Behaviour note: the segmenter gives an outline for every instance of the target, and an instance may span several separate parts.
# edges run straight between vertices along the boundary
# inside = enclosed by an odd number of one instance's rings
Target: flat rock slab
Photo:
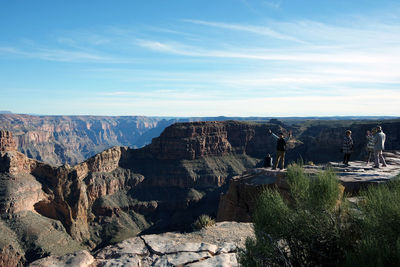
[[[154,262],[154,266],[181,266],[195,262],[200,262],[204,260],[206,260],[213,257],[210,253],[206,252],[197,252],[199,253],[191,252],[179,252],[181,253],[167,254],[162,256]]]
[[[34,262],[29,266],[36,267],[70,267],[74,266],[85,267],[132,267],[163,266],[202,266],[206,267],[225,266],[233,267],[238,266],[236,255],[238,248],[243,247],[247,237],[254,237],[254,231],[252,223],[221,222],[214,225],[195,232],[183,234],[170,232],[156,235],[147,235],[131,238],[115,245],[108,246],[94,253],[94,258],[88,251],[82,251],[60,257],[50,256]]]
[[[168,233],[169,234],[155,235],[146,235],[141,237],[150,248],[150,250],[157,254],[168,254],[180,252],[199,252],[206,251],[215,254],[218,248],[218,246],[212,244],[200,242],[182,242],[182,234]]]
[[[376,183],[387,182],[400,174],[400,151],[392,151],[388,152],[384,152],[384,155],[387,165],[386,167],[374,168],[374,162],[367,163],[364,161],[350,161],[349,165],[345,165],[339,162],[330,162],[324,165],[306,165],[304,166],[306,173],[313,174],[331,167],[337,174],[339,179],[346,189],[346,191],[357,191],[370,184]],[[247,174],[233,178],[252,185],[265,185],[276,184],[280,187],[285,187],[284,178],[286,174],[286,170],[273,170],[269,168],[256,168]]]
[[[95,254],[96,258],[99,259],[107,259],[125,256],[133,256],[137,255],[144,256],[149,254],[149,251],[143,240],[139,237],[133,237],[135,238],[130,238],[119,243],[115,245],[105,247],[100,251]]]
[[[34,262],[29,265],[31,267],[91,267],[91,265],[94,261],[94,257],[87,251],[85,250],[73,253],[62,256],[56,257],[58,256],[51,256],[41,259],[38,260]]]
[[[237,257],[236,253],[230,253],[226,254],[221,254],[211,258],[206,259],[206,260],[193,263],[187,265],[185,266],[192,267],[212,267],[210,266],[217,267],[225,267],[238,266]]]

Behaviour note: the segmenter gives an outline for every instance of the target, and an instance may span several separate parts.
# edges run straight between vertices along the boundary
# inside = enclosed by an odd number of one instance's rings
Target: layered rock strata
[[[17,145],[13,137],[12,132],[3,130],[1,130],[0,133],[0,152],[13,151],[15,151],[17,146]]]
[[[151,138],[158,136],[166,126],[171,124],[176,120],[169,120],[139,116],[114,117],[98,116],[36,116],[16,114],[0,114],[0,124],[2,128],[8,130],[14,134],[19,151],[31,158],[39,160],[54,165],[61,165],[66,163],[74,165],[108,148],[119,145],[120,146],[141,147],[151,142]]]

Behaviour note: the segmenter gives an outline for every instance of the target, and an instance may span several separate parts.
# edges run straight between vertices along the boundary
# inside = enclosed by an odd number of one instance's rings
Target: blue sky
[[[22,1],[0,1],[0,109],[20,113],[59,115],[136,115],[159,116],[315,116],[344,115],[400,115],[400,1],[351,1],[227,0],[210,1],[194,0],[132,1],[76,0]]]

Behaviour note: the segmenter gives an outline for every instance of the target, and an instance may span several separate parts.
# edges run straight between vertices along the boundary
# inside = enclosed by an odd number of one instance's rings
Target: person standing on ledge
[[[281,168],[279,169],[283,170],[284,168],[285,159],[286,145],[287,141],[291,138],[292,134],[292,131],[289,132],[289,136],[286,138],[285,139],[283,133],[279,133],[279,137],[270,130],[267,132],[272,135],[277,141],[277,145],[276,160],[273,169],[275,169],[278,167],[280,160],[281,162]]]
[[[376,129],[375,127],[372,131],[367,131],[366,137],[367,141],[367,148],[366,146],[367,153],[367,157],[366,164],[368,165],[374,154],[375,139]]]
[[[385,160],[383,156],[383,153],[386,136],[383,132],[381,126],[377,126],[376,129],[375,139],[374,152],[374,156],[375,164],[374,168],[380,168],[379,163],[380,165],[380,159],[382,163],[382,167],[386,167],[387,166]]]
[[[351,154],[353,150],[354,145],[353,140],[351,136],[352,132],[350,130],[346,130],[344,139],[343,141],[342,150],[344,154],[343,164],[348,165],[350,158]]]

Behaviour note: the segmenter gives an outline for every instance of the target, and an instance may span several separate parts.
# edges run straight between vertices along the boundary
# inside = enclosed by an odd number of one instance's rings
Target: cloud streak
[[[73,50],[62,49],[46,48],[38,48],[27,50],[11,47],[0,47],[0,54],[8,55],[12,54],[23,57],[44,60],[48,61],[67,62],[99,62],[108,63],[117,62],[121,63],[123,60],[118,59],[113,57],[105,56],[97,53],[93,53],[85,51]]]
[[[277,39],[299,43],[304,43],[302,44],[308,43],[294,37],[284,34],[265,26],[244,25],[240,24],[236,24],[217,22],[212,22],[197,20],[186,19],[185,22],[193,23],[194,24],[207,26],[230,30],[243,32],[250,33],[257,35],[266,36]]]

